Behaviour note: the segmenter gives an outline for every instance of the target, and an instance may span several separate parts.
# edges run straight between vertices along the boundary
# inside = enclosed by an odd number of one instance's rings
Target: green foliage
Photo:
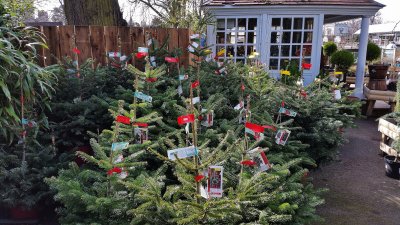
[[[329,57],[334,53],[337,51],[337,46],[334,42],[330,41],[330,42],[325,43],[323,46],[324,55]]]
[[[370,63],[375,60],[381,57],[381,51],[380,47],[376,44],[372,42],[368,42],[367,49],[367,51],[366,60],[370,62]]]
[[[350,52],[345,50],[341,50],[334,53],[333,53],[330,60],[332,64],[336,65],[337,69],[340,71],[346,71],[354,64],[355,58],[354,60],[354,55]]]

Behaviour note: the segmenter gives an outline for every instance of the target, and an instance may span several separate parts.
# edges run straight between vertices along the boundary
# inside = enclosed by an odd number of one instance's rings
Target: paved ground
[[[348,129],[345,134],[349,141],[348,143],[341,147],[338,160],[323,166],[318,170],[312,173],[314,180],[314,186],[322,188],[329,188],[329,191],[325,195],[326,204],[318,208],[317,213],[324,218],[326,225],[400,225],[400,181],[385,176],[384,163],[383,157],[378,155],[379,143],[381,135],[377,130],[377,123],[374,118],[366,120],[361,120],[357,121],[358,128]]]

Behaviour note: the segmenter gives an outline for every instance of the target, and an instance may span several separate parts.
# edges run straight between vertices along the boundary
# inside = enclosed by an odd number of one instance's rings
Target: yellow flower
[[[226,50],[224,48],[220,50],[217,54],[217,56],[223,56],[225,54]]]
[[[281,75],[283,75],[290,76],[290,74],[291,76],[290,71],[286,70],[282,70],[280,71]]]
[[[334,72],[334,75],[343,75],[343,72],[339,72],[341,71],[337,72]]]
[[[212,53],[212,50],[208,49],[207,49],[203,51],[205,52],[204,53],[207,55]]]

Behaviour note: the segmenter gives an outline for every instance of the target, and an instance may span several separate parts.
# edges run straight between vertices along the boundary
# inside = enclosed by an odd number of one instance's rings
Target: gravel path
[[[345,134],[349,141],[348,143],[341,147],[338,161],[335,161],[323,166],[312,174],[314,181],[314,185],[318,188],[327,188],[330,190],[324,196],[327,203],[317,209],[317,213],[326,220],[324,223],[317,224],[336,225],[400,225],[400,181],[385,176],[384,163],[383,157],[378,155],[379,143],[381,135],[377,130],[378,125],[374,118],[367,120],[359,120],[355,123],[359,126],[353,129],[347,129]]]

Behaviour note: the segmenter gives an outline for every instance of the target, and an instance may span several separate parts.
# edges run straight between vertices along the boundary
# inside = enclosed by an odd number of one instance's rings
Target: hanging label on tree
[[[271,166],[267,157],[263,149],[259,147],[256,148],[248,152],[248,154],[256,164],[256,165],[259,169],[261,172],[269,170],[271,167]]]
[[[138,52],[141,53],[148,53],[148,48],[146,47],[138,47]]]
[[[171,160],[175,161],[177,156],[178,159],[179,158],[180,159],[192,157],[197,155],[198,153],[197,148],[193,147],[195,146],[191,146],[189,147],[181,148],[170,150],[167,151],[168,157]],[[174,156],[176,155],[176,157]]]
[[[150,38],[147,42],[147,45],[150,46],[153,42],[152,38],[151,40]]]
[[[208,186],[207,190],[210,197],[222,197],[223,193],[223,167],[221,166],[209,166],[208,171],[208,179],[207,186]]]
[[[200,194],[203,198],[208,199],[209,199],[209,197],[208,193],[205,189],[203,185],[201,185],[200,188]]]
[[[137,90],[134,94],[135,97],[140,99],[144,101],[151,102],[152,102],[152,97],[145,94],[141,92],[137,92]]]
[[[285,109],[287,108],[280,107],[279,112],[279,113],[292,117],[296,117],[297,113],[298,112],[294,112],[296,111]]]
[[[190,77],[186,74],[184,75],[179,75],[179,80],[181,81],[186,80]]]
[[[114,164],[121,163],[124,159],[123,155],[121,154],[119,154],[114,161]]]
[[[137,144],[142,144],[148,140],[148,128],[134,128],[134,132],[135,142]]]
[[[195,48],[194,50],[193,46],[189,45],[187,49],[188,49],[189,52],[194,53],[195,52]]]
[[[125,61],[128,57],[125,55],[124,55],[120,57],[120,61]]]
[[[178,63],[179,61],[179,59],[178,58],[170,57],[165,57],[165,61],[169,63]]]
[[[122,179],[126,179],[124,178],[128,177],[128,172],[123,169],[122,169],[121,173],[118,174],[118,178]]]
[[[206,127],[210,127],[214,125],[213,124],[214,113],[211,109],[211,111],[206,114],[206,115],[202,117],[201,121],[201,125]]]
[[[177,91],[179,96],[182,95],[183,91],[182,87],[180,84],[177,89]]]
[[[195,104],[200,103],[200,97],[196,97],[192,98],[192,104]]]
[[[246,121],[250,121],[251,119],[251,114],[252,114],[250,110],[243,109],[240,111],[239,118],[239,124],[242,124],[246,122]]]
[[[192,42],[192,44],[191,44],[194,48],[198,48],[199,46],[200,45],[196,42]]]
[[[127,149],[129,145],[129,142],[115,142],[117,143],[112,143],[111,150],[113,151],[117,151]]]
[[[191,36],[190,34],[190,38],[191,40],[195,39],[199,39],[200,37],[200,35],[198,34],[192,34]]]
[[[235,110],[240,110],[244,105],[244,101],[240,101],[239,104],[234,107]]]
[[[191,83],[191,87],[194,88],[198,87],[200,85],[200,81],[198,80],[195,81]]]
[[[151,66],[156,67],[157,66],[156,62],[156,58],[153,56],[150,57],[150,62]]]
[[[259,125],[247,122],[245,123],[245,127],[249,129],[254,131],[255,132],[263,133],[264,131],[264,127],[263,127]]]
[[[178,124],[181,125],[188,123],[194,122],[195,118],[194,114],[189,114],[187,115],[179,116],[177,119]]]
[[[116,117],[116,121],[121,123],[129,125],[131,122],[130,123],[130,118],[128,117],[119,115],[119,116]]]
[[[245,128],[245,132],[249,134],[253,135],[253,136],[256,140],[257,141],[263,140],[265,137],[263,133],[257,132],[254,131],[248,128]]]
[[[121,56],[121,52],[109,52],[108,55],[110,57],[116,58],[120,58]]]
[[[276,144],[281,145],[285,145],[290,135],[291,131],[290,131],[286,129],[281,129],[283,130],[278,130],[277,135],[276,133],[275,140]]]

